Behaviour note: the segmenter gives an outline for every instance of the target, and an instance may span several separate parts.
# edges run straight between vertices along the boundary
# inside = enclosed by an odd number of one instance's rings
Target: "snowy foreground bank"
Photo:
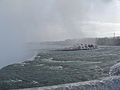
[[[76,83],[66,84],[54,86],[46,87],[35,88],[29,89],[21,89],[24,90],[120,90],[120,75],[119,77],[120,73],[120,63],[117,64],[112,67],[111,66],[110,73],[110,77],[108,77],[98,80],[84,82],[80,82]]]

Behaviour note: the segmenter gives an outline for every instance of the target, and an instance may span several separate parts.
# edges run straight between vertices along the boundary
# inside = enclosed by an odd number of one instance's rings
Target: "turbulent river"
[[[120,61],[120,47],[118,46],[99,46],[98,49],[92,50],[88,50],[70,51],[58,51],[44,50],[39,52],[35,58],[35,60],[34,60],[29,63],[31,66],[30,71],[32,68],[34,72],[30,72],[32,73],[27,76],[31,76],[31,82],[38,84],[39,82],[39,86],[43,87],[48,86],[58,85],[65,84],[67,87],[67,84],[71,83],[78,84],[78,82],[81,82],[81,84],[84,84],[84,82],[97,82],[97,80],[102,79],[105,77],[109,77],[109,73],[110,67],[111,67],[115,64],[119,63]],[[23,89],[26,90],[42,90],[42,88],[33,88],[31,89]],[[23,67],[25,67],[25,64],[29,64],[25,62],[23,63]],[[99,89],[102,90],[108,90],[106,89]],[[96,81],[91,81],[91,80],[95,80]],[[87,90],[88,89],[84,89],[82,90]],[[60,90],[64,90],[64,89],[60,89]],[[69,90],[67,89],[65,89],[65,90]],[[20,90],[22,90],[21,88]],[[74,90],[73,88],[72,90]],[[76,88],[75,90],[77,90]],[[79,89],[81,90],[83,89]],[[97,90],[96,88],[95,90]]]

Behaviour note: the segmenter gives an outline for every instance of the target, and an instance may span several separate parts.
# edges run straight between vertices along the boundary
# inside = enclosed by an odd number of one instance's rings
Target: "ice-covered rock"
[[[110,76],[116,76],[120,75],[120,63],[119,63],[115,65],[110,68],[110,73],[109,71]]]
[[[43,87],[36,89],[39,90],[120,90],[120,76],[110,76],[112,77],[108,77],[104,79],[100,80],[90,81],[84,82],[74,83],[61,85],[48,87]],[[27,90],[31,90],[33,89],[29,89]]]

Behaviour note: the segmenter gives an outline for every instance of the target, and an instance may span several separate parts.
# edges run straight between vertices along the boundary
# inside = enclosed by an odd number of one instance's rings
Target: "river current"
[[[51,86],[65,84],[65,85],[71,83],[76,83],[76,85],[79,81],[80,83],[84,82],[88,82],[92,80],[97,80],[102,79],[106,77],[109,77],[109,72],[111,67],[115,64],[119,63],[120,61],[120,47],[118,46],[99,46],[98,49],[93,50],[89,50],[71,51],[56,51],[46,50],[40,51],[37,55],[36,60],[38,60],[41,62],[38,64],[36,64],[36,67],[39,67],[41,71],[38,72],[42,74],[40,76],[39,74],[40,80],[41,81],[37,80],[35,81],[42,84],[40,85],[43,87],[48,86],[46,87]],[[26,90],[42,90],[42,88],[41,89],[37,88],[33,88],[31,89],[23,89]],[[105,89],[101,89],[99,90],[103,90]],[[62,90],[64,89],[59,89]],[[76,88],[75,90],[77,90]],[[80,90],[82,90],[81,88]],[[85,90],[87,90],[86,88]]]

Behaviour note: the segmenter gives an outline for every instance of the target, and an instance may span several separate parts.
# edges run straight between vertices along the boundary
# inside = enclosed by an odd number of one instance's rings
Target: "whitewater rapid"
[[[82,82],[74,83],[59,85],[54,86],[42,87],[38,88],[26,89],[21,89],[24,90],[120,90],[120,75],[119,77],[120,73],[120,63],[119,63],[115,65],[110,68],[110,73],[109,71],[110,77],[107,77],[102,79],[90,81]]]

